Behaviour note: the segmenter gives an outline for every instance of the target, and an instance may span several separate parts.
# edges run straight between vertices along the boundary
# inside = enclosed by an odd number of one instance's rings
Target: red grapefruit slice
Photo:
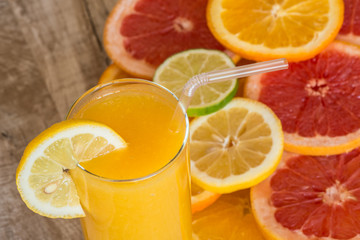
[[[337,39],[360,45],[360,1],[358,0],[344,0],[344,21],[342,26],[338,34]]]
[[[120,67],[130,74],[136,76],[147,78],[152,78],[156,68],[167,58],[174,54],[188,49],[197,48],[224,50],[223,46],[214,39],[207,26],[205,14],[206,10],[207,0],[184,0],[180,1],[166,0],[122,0],[115,6],[107,20],[104,32],[104,42],[105,48],[110,58]]]
[[[334,42],[321,53],[312,59],[296,63],[290,63],[288,70],[281,71],[259,75],[248,78],[245,88],[245,96],[258,100],[269,106],[281,120],[284,132],[285,150],[308,155],[318,155],[339,154],[360,146],[360,48],[354,45],[338,42]]]
[[[360,239],[360,150],[356,149],[348,153],[330,156],[307,156],[290,153],[284,153],[282,161],[277,170],[271,177],[251,189],[251,200],[253,213],[260,227],[269,239],[289,239],[293,240],[306,239],[332,240],[337,239]]]

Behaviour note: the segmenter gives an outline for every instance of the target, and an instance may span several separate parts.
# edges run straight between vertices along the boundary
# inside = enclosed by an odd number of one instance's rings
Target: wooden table
[[[105,19],[117,0],[0,0],[0,74],[1,78],[0,95],[0,239],[4,240],[71,239],[82,239],[81,227],[78,220],[49,219],[38,215],[29,210],[21,200],[15,184],[15,174],[17,166],[26,145],[38,134],[51,125],[64,119],[71,104],[86,90],[95,85],[102,72],[110,62],[104,50],[102,40],[102,35]]]

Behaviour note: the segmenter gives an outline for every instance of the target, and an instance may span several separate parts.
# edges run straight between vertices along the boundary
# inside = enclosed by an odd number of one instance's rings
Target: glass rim
[[[140,83],[154,86],[164,90],[172,95],[177,101],[180,105],[185,117],[185,133],[182,144],[178,151],[173,158],[170,159],[167,163],[157,170],[149,174],[142,177],[126,179],[113,179],[101,176],[89,171],[82,166],[77,162],[77,167],[84,172],[92,176],[104,181],[110,182],[129,183],[133,183],[143,181],[149,179],[158,175],[164,171],[172,165],[178,157],[183,151],[187,143],[189,135],[189,121],[186,110],[185,110],[183,105],[179,101],[178,97],[175,94],[165,87],[159,84],[149,80],[140,79],[136,78],[124,78],[122,79],[116,79],[105,83],[99,84],[91,88],[84,93],[78,98],[74,102],[71,106],[66,116],[66,120],[70,119],[69,117],[76,106],[85,98],[90,94],[101,90],[101,89],[114,84],[127,83]]]

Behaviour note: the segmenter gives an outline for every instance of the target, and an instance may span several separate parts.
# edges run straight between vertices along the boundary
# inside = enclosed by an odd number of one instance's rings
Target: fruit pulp
[[[245,96],[260,101],[270,107],[281,120],[285,138],[285,150],[308,155],[332,155],[346,152],[359,146],[360,137],[360,85],[358,79],[360,72],[360,47],[339,41],[335,41],[318,55],[308,60],[289,64],[289,70],[262,74],[249,77],[245,87]]]
[[[289,239],[293,240],[304,239],[332,240],[339,239],[356,240],[360,239],[360,227],[359,223],[360,215],[360,177],[360,149],[357,148],[347,153],[325,156],[308,156],[285,152],[281,164],[273,175],[261,183],[251,189],[251,203],[254,215],[259,225],[268,239]]]
[[[146,84],[126,85],[118,90],[104,89],[104,95],[86,103],[70,117],[93,120],[104,123],[113,128],[127,143],[127,147],[86,162],[82,162],[81,166],[93,174],[88,173],[80,168],[70,171],[76,185],[82,206],[86,214],[81,220],[86,239],[191,239],[191,210],[189,184],[189,173],[187,144],[181,149],[186,133],[185,115],[175,117],[175,121],[179,121],[179,129],[175,132],[170,131],[168,127],[172,118],[177,102],[170,93],[150,83]],[[109,181],[102,178],[122,180],[123,181]],[[128,180],[142,178],[138,180]]]
[[[166,59],[176,53],[190,49],[199,48],[225,50],[223,46],[214,38],[209,29],[206,22],[206,12],[207,0],[200,0],[196,1],[190,0],[177,1],[169,0],[121,0],[115,5],[106,22],[104,29],[104,46],[106,51],[115,64],[125,71],[134,76],[144,77],[148,79],[152,79],[156,68]]]

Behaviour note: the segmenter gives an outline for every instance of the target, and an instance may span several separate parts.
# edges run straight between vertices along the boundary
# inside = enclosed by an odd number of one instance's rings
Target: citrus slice
[[[139,77],[151,79],[156,69],[165,59],[174,54],[189,49],[198,48],[202,48],[224,50],[224,48],[213,36],[209,30],[206,21],[206,10],[207,0],[201,0],[197,1],[189,0],[178,1],[168,0],[159,1],[147,0],[122,0],[114,7],[106,22],[104,32],[104,44],[106,51],[113,62],[130,74]]]
[[[131,78],[132,76],[128,74],[120,68],[115,64],[110,64],[105,70],[102,74],[98,82],[98,84],[100,84],[108,82],[116,79],[127,78]]]
[[[251,202],[254,216],[268,239],[286,239],[297,240],[316,239],[320,240],[347,239],[355,240],[360,238],[360,227],[359,223],[360,215],[360,167],[360,150],[356,149],[348,153],[330,156],[307,156],[290,153],[285,153],[277,171],[269,178],[251,189]]]
[[[221,195],[217,193],[210,192],[203,189],[197,185],[192,181],[191,184],[191,203],[192,213],[198,212],[201,211],[209,206],[215,202]]]
[[[342,0],[298,0],[288,1],[282,0],[278,1],[268,0],[210,0],[208,5],[207,14],[207,18],[209,27],[216,39],[233,52],[237,53],[243,57],[254,60],[266,60],[281,57],[285,57],[289,61],[296,61],[308,59],[316,55],[330,43],[336,36],[342,24],[343,20],[344,7]]]
[[[168,58],[158,67],[154,76],[154,82],[158,83],[167,88],[179,97],[186,82],[192,77],[201,73],[233,67],[235,66],[231,59],[224,53],[216,50],[197,49],[193,49],[178,53]],[[217,111],[228,103],[236,94],[238,87],[238,83],[236,79],[223,82],[209,84],[199,87],[195,92],[187,112],[189,116],[196,116],[205,115]]]
[[[280,121],[272,111],[264,104],[249,99],[235,98],[221,110],[210,115],[200,117],[193,120],[190,124],[190,159],[192,175],[192,180],[201,187],[209,191],[220,193],[227,193],[253,186],[268,177],[275,169],[280,160],[283,149],[283,135]]]
[[[71,218],[84,216],[83,210],[80,204],[76,189],[68,171],[76,167],[78,162],[86,161],[116,149],[122,148],[127,145],[120,136],[110,128],[102,124],[96,122],[81,120],[67,120],[56,124],[47,129],[31,141],[26,148],[23,155],[16,172],[16,181],[18,190],[23,200],[31,210],[41,215],[53,218]]]
[[[344,0],[344,21],[342,26],[337,36],[337,39],[349,42],[355,44],[360,45],[360,23],[359,19],[360,13],[360,1],[356,0]]]
[[[290,63],[288,70],[281,71],[249,77],[245,85],[245,96],[261,101],[270,107],[280,119],[283,126],[286,150],[302,154],[313,155],[320,155],[337,154],[348,151],[360,145],[360,86],[359,82],[360,68],[360,48],[354,45],[338,42],[334,42],[321,53],[312,59],[296,63]]]
[[[194,214],[192,223],[193,233],[193,240],[206,240],[213,239],[236,240],[242,239],[247,240],[264,240],[260,230],[258,229],[250,208],[249,192],[247,189],[229,194],[222,195],[214,204],[201,212]]]

